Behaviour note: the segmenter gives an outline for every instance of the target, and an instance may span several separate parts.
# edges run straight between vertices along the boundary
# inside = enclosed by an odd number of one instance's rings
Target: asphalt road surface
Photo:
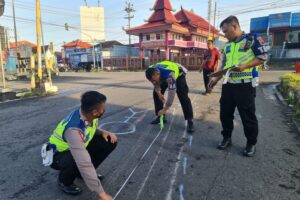
[[[296,129],[291,121],[291,111],[279,102],[274,93],[274,86],[281,72],[264,72],[261,78],[264,83],[257,90],[257,114],[260,130],[257,147],[257,154],[252,158],[246,158],[240,155],[246,143],[240,118],[236,111],[235,128],[233,135],[233,146],[225,151],[220,151],[215,148],[221,139],[221,127],[219,119],[219,102],[221,85],[218,85],[210,96],[203,96],[199,94],[203,87],[202,74],[194,72],[189,73],[187,77],[190,89],[190,97],[193,103],[195,118],[195,133],[191,135],[186,133],[185,129],[186,125],[180,105],[177,98],[167,117],[168,122],[161,132],[160,127],[148,123],[154,118],[152,94],[152,86],[145,79],[143,73],[139,72],[128,73],[124,72],[106,73],[65,73],[59,78],[55,80],[55,84],[59,86],[60,90],[59,94],[55,96],[28,99],[3,103],[0,104],[0,200],[13,200],[97,200],[96,195],[92,194],[81,180],[75,180],[76,184],[83,188],[83,193],[78,196],[69,196],[61,192],[57,186],[57,171],[41,166],[40,150],[42,143],[47,141],[49,136],[58,123],[66,114],[79,106],[80,95],[85,91],[96,90],[105,94],[108,98],[106,112],[100,123],[101,128],[109,130],[118,134],[119,143],[116,149],[96,171],[106,176],[102,183],[105,191],[120,200],[212,200],[216,199],[229,200],[300,200],[300,136]]]

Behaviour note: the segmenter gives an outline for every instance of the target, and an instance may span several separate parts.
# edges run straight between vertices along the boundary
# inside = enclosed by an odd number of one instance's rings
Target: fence
[[[147,68],[149,66],[165,60],[165,58],[163,57],[143,58],[131,57],[132,58],[126,57],[114,57],[112,58],[103,58],[103,65],[105,69],[110,70],[139,70]],[[189,70],[199,70],[203,59],[203,56],[199,55],[193,55],[191,56],[178,56],[173,58],[173,61],[179,63],[184,66]]]
[[[137,70],[145,68],[144,59],[135,57],[130,57],[132,58],[126,57],[114,57],[110,58],[103,58],[103,65],[105,69],[110,70]]]

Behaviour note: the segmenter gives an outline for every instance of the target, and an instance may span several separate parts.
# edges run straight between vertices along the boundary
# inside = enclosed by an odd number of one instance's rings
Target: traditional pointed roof
[[[155,4],[153,9],[155,10],[159,10],[166,9],[171,11],[172,9],[173,11],[172,6],[169,0],[157,0]]]
[[[180,24],[183,25],[189,26],[195,28],[199,28],[207,30],[209,29],[209,22],[205,20],[205,19],[198,15],[190,11],[186,10],[182,8],[181,9],[181,10],[176,13],[175,16],[178,21],[180,21]],[[211,27],[211,31],[218,34],[219,32],[212,24]]]
[[[147,21],[150,23],[152,22],[156,22],[163,21],[167,23],[176,23],[177,21],[173,14],[172,13],[172,8],[171,4],[169,0],[157,0],[153,8],[154,12],[153,13]]]
[[[94,47],[90,44],[86,42],[84,42],[78,39],[78,40],[73,41],[65,44],[65,45],[62,46],[65,48],[90,48]]]
[[[159,31],[168,30],[172,30],[183,33],[188,33],[188,29],[180,25],[179,22],[172,13],[172,8],[171,4],[169,0],[156,0],[156,1],[153,8],[154,11],[147,21],[148,23],[145,24],[140,26],[130,28],[125,31],[130,34],[137,35],[141,32],[148,31],[146,30],[151,30],[151,28],[155,28],[161,30]]]

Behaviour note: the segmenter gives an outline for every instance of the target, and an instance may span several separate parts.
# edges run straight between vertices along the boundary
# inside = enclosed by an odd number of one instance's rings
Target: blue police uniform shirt
[[[155,64],[155,68],[159,70],[160,71],[161,81],[167,81],[167,79],[171,78],[172,82],[170,83],[168,83],[168,89],[171,90],[176,89],[176,81],[174,72],[171,70],[165,69],[164,66],[160,66],[158,63],[156,66]]]

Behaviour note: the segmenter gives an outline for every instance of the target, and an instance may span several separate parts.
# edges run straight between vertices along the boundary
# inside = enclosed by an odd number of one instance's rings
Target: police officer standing
[[[217,149],[223,150],[230,146],[232,142],[231,139],[233,128],[234,113],[236,106],[239,112],[244,129],[244,131],[247,141],[246,147],[243,152],[243,155],[249,157],[254,155],[256,150],[255,146],[257,142],[258,130],[258,122],[255,113],[255,87],[252,86],[252,81],[253,77],[252,73],[253,67],[260,65],[267,59],[267,48],[259,42],[256,35],[246,34],[241,30],[237,17],[233,16],[230,16],[221,22],[220,26],[225,36],[229,40],[224,47],[224,58],[222,62],[222,70],[236,66],[238,66],[226,73],[223,84],[220,102],[220,118],[223,128],[222,132],[223,138]],[[209,88],[213,88],[222,77],[213,77],[209,84]]]
[[[184,115],[186,121],[187,119],[187,132],[194,132],[193,117],[193,110],[191,102],[188,96],[189,89],[185,78],[187,70],[180,64],[169,61],[163,61],[148,68],[145,73],[146,77],[154,86],[153,96],[154,100],[155,108],[155,112],[157,116],[150,124],[158,124],[160,121],[159,116],[166,114],[168,110],[172,105],[175,97],[175,93],[177,93]],[[168,97],[166,101],[164,97],[164,93],[168,88]]]

